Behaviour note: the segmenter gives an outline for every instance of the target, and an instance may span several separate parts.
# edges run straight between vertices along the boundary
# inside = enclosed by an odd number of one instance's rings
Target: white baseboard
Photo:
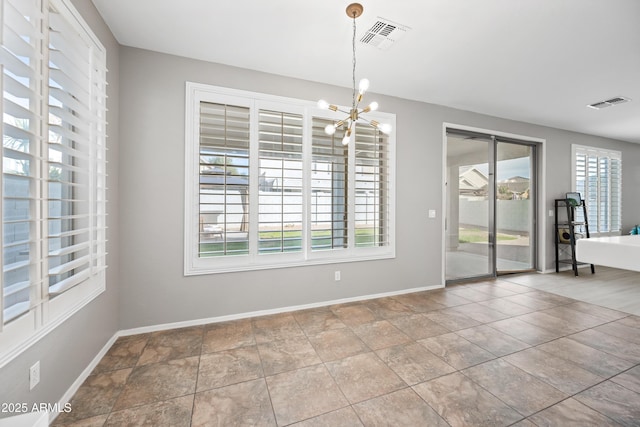
[[[75,381],[60,399],[58,407],[60,408],[64,408],[66,404],[70,402],[71,398],[75,395],[79,388],[103,358],[120,335],[119,331],[112,336]],[[55,419],[59,414],[59,412],[51,412],[49,418],[49,424],[52,424]]]
[[[315,303],[284,307],[274,309],[262,310],[208,318],[154,325],[118,331],[118,336],[126,336],[173,329],[186,327],[197,326],[212,323],[217,323],[248,318],[290,312],[327,306],[393,296],[443,288],[442,284],[441,285],[429,286],[375,294],[346,298]]]

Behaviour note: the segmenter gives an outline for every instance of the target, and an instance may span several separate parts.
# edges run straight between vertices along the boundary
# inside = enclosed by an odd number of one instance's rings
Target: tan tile
[[[192,422],[192,427],[207,426],[276,426],[275,419],[264,378],[258,379],[202,392],[195,395]]]
[[[410,388],[405,389],[394,392],[353,405],[358,414],[365,426],[421,426],[448,427],[448,425],[435,411]]]
[[[538,427],[554,427],[558,426],[567,427],[619,427],[618,423],[586,406],[574,399],[570,398],[546,409],[532,416],[531,419]]]
[[[464,426],[484,426],[491,427],[508,426],[522,419],[522,416],[461,373],[457,372],[436,379],[413,386],[414,390],[443,418],[453,427]]]
[[[130,375],[125,387],[114,406],[114,411],[166,400],[195,392],[199,358],[198,356],[181,359],[177,359],[159,363],[140,366],[134,368]]]
[[[589,328],[589,326],[584,325],[574,320],[570,320],[557,317],[548,314],[544,311],[537,311],[534,312],[515,317],[514,319],[520,320],[545,329],[559,333],[563,335],[567,335],[581,331]]]
[[[260,358],[256,346],[245,347],[207,354],[201,355],[198,374],[197,391],[199,392],[205,390],[229,385],[259,378],[263,376],[263,372]]]
[[[400,295],[392,297],[394,299],[411,310],[416,313],[423,313],[442,309],[446,307],[445,305],[437,302],[430,298],[430,294],[427,292],[419,292],[417,293],[413,293]]]
[[[126,368],[131,368],[135,366],[146,345],[150,335],[148,334],[138,335],[118,338],[93,371],[92,374]]]
[[[537,425],[527,419],[523,419],[517,423],[511,425],[510,427],[538,427]]]
[[[170,400],[118,411],[111,413],[104,427],[119,427],[125,425],[129,427],[142,426],[155,426],[190,427],[194,395],[187,395]]]
[[[67,413],[61,413],[56,420],[56,424],[64,424],[92,417],[110,412],[124,388],[132,369],[129,368],[120,370],[107,372],[89,376],[80,387],[70,401],[71,411]]]
[[[640,363],[640,345],[635,343],[629,342],[625,340],[594,329],[590,329],[570,336],[568,338],[589,346],[617,357],[623,359],[636,363]]]
[[[386,320],[359,325],[353,328],[353,330],[368,347],[374,350],[404,343],[411,341],[409,337],[403,333]]]
[[[495,285],[497,287],[511,291],[511,292],[516,294],[530,292],[532,289],[526,286],[521,285],[509,282],[508,280],[496,280]]]
[[[620,319],[616,323],[628,326],[636,329],[640,329],[640,316],[631,315]]]
[[[422,345],[456,369],[463,369],[495,358],[494,355],[461,337],[454,333],[450,333],[417,341]]]
[[[560,305],[553,302],[546,300],[541,299],[536,297],[533,292],[527,293],[519,294],[503,298],[504,300],[528,307],[537,310],[542,310],[551,308]]]
[[[456,333],[471,342],[488,351],[497,356],[502,356],[528,348],[530,345],[490,327],[488,324],[458,331]]]
[[[445,309],[445,310],[436,311],[424,314],[426,317],[452,331],[454,331],[480,325],[481,323],[464,315],[454,311]]]
[[[486,301],[478,302],[479,305],[485,306],[509,316],[515,316],[524,314],[529,313],[536,310],[533,308],[529,307],[510,301],[506,300],[503,298],[499,298]]]
[[[311,337],[309,339],[322,361],[326,362],[359,354],[371,351],[352,330],[347,328],[332,330],[326,331]]]
[[[290,425],[293,427],[351,427],[363,426],[359,418],[351,407],[347,407],[331,412]]]
[[[322,308],[320,309],[313,309],[294,312],[293,315],[299,325],[306,334],[310,336],[329,330],[345,328],[346,326],[329,308]]]
[[[455,369],[429,351],[423,346],[417,343],[411,343],[409,344],[391,347],[379,350],[376,352],[382,361],[385,363],[408,384],[411,385],[426,381],[455,371]]]
[[[308,367],[286,372],[266,378],[269,392],[278,424],[286,425],[320,415],[347,406],[348,402],[325,367],[320,365]]]
[[[51,426],[58,427],[102,427],[107,419],[108,414],[104,414],[92,417],[73,422],[63,424],[59,424],[57,418]]]
[[[493,298],[497,298],[515,295],[524,291],[515,292],[511,290],[504,286],[499,286],[496,281],[493,283],[488,283],[470,284],[468,287],[469,289],[487,294]]]
[[[375,313],[363,304],[356,303],[354,304],[348,304],[332,306],[331,309],[340,319],[345,324],[351,327],[379,320]]]
[[[537,412],[568,397],[568,395],[501,359],[497,359],[464,370],[462,373],[487,390],[524,416],[528,416]]]
[[[195,327],[183,328],[157,332],[152,333],[146,346],[138,361],[138,366],[166,361],[176,359],[180,359],[201,354],[203,328],[200,326]]]
[[[620,319],[627,316],[629,314],[615,310],[584,302],[578,301],[565,306],[566,308],[582,312],[602,319],[606,321],[612,321]]]
[[[430,301],[435,302],[445,307],[452,307],[460,305],[467,304],[475,302],[451,292],[447,289],[443,289],[428,291],[428,296]]]
[[[563,305],[542,311],[542,313],[563,319],[575,325],[580,327],[580,329],[586,329],[600,325],[609,321],[599,317],[571,308],[570,305]]]
[[[252,326],[256,342],[260,343],[291,338],[304,336],[304,333],[291,313],[284,313],[270,316],[259,317],[252,320]]]
[[[606,416],[623,425],[628,426],[637,426],[640,419],[640,394],[630,390],[610,381],[606,381],[591,388],[575,396],[576,400]]]
[[[555,356],[569,361],[586,370],[603,377],[609,377],[615,375],[632,367],[635,363],[608,354],[568,338],[561,338],[541,345],[535,348],[551,354]]]
[[[208,353],[242,347],[255,345],[255,341],[250,319],[242,319],[235,321],[211,324],[206,326],[203,339],[202,349],[202,353]]]
[[[412,339],[417,340],[444,334],[450,332],[447,328],[429,319],[423,314],[414,314],[412,315],[388,320],[392,323],[392,324]]]
[[[461,314],[474,320],[481,323],[487,323],[508,318],[510,316],[478,303],[470,303],[472,304],[461,305],[447,309],[446,312]]]
[[[488,300],[494,298],[494,296],[484,292],[474,289],[472,285],[468,286],[462,286],[452,287],[449,293],[466,299],[472,302],[476,302]]]
[[[515,318],[510,318],[487,324],[490,327],[531,345],[537,345],[563,336],[563,334],[558,332],[549,330]]]
[[[384,363],[373,353],[367,353],[327,363],[326,364],[327,368],[344,394],[351,403],[359,402],[406,387],[406,384]]]
[[[613,336],[620,338],[626,341],[634,343],[640,345],[640,329],[636,326],[628,326],[620,321],[613,322],[598,326],[594,328],[594,330]]]
[[[272,375],[286,371],[300,368],[317,364],[322,362],[306,336],[288,339],[259,344],[258,347],[265,375],[267,376]]]
[[[382,298],[365,301],[364,305],[370,309],[378,318],[390,320],[391,319],[409,315],[414,313],[413,310],[396,299],[389,297],[385,298]]]
[[[640,393],[640,366],[637,366],[625,372],[612,378],[611,381],[612,381],[630,390]]]
[[[568,394],[575,394],[604,380],[603,378],[583,369],[576,365],[568,361],[559,358],[535,348],[531,348],[526,350],[506,356],[504,359],[511,364],[516,366],[541,380]]]

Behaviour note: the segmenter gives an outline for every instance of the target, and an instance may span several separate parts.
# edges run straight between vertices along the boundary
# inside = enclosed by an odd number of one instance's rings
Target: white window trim
[[[310,190],[312,156],[310,146],[312,117],[326,118],[340,120],[344,114],[318,109],[315,102],[190,82],[186,82],[185,135],[185,167],[184,276],[325,264],[395,258],[395,174],[396,168],[395,139],[396,119],[395,114],[376,112],[367,113],[367,118],[391,124],[393,131],[388,137],[389,187],[389,210],[388,214],[389,240],[388,245],[379,247],[353,247],[355,228],[355,215],[348,215],[349,248],[317,251],[310,251],[310,227],[311,217],[309,209],[311,199]],[[252,188],[258,188],[259,174],[255,172],[258,166],[257,109],[270,109],[304,115],[303,145],[303,227],[305,235],[305,248],[300,252],[265,254],[203,258],[198,257],[199,197],[199,105],[201,101],[224,103],[241,106],[254,107],[251,112],[250,181]],[[350,191],[355,188],[355,168],[350,166],[348,177]],[[257,208],[249,211],[250,224],[257,224]],[[258,194],[254,190],[250,194],[250,206],[257,206]],[[251,232],[249,247],[257,247],[257,233]],[[354,197],[348,197],[348,211],[353,213],[355,206]],[[349,163],[355,165],[355,150],[349,150]]]
[[[81,283],[49,300],[47,274],[41,273],[38,286],[31,286],[30,309],[31,310],[3,326],[2,313],[4,297],[0,294],[0,369],[16,357],[55,329],[106,290],[105,264],[100,263],[95,267],[91,267],[92,273]],[[90,138],[94,141],[91,145],[93,159],[90,178],[93,191],[89,202],[92,216],[99,223],[92,223],[92,234],[97,233],[105,239],[95,243],[103,249],[106,242],[103,229],[106,215],[105,186],[98,185],[96,175],[102,173],[106,179],[106,159],[97,157],[105,155],[99,150],[106,150],[106,135],[104,129],[106,122],[106,106],[103,104],[98,113],[100,123],[93,123]],[[94,63],[95,58],[99,57],[106,73],[106,50],[97,37],[75,8],[70,0],[42,0],[42,10],[47,10],[50,4],[68,18],[70,24],[92,45],[90,63]],[[45,134],[49,131],[46,125],[40,127],[42,134],[41,139],[46,146],[48,139]],[[42,96],[42,108],[47,109],[48,93]],[[93,98],[105,96],[102,101],[106,101],[106,94],[95,94],[93,86],[91,90]],[[45,49],[48,45],[48,33],[46,33],[42,45]],[[1,9],[4,4],[0,3],[0,25],[4,23]],[[96,194],[95,185],[99,187],[100,194]],[[46,255],[40,263],[46,265]],[[39,86],[41,89],[47,85],[40,82]],[[3,288],[0,277],[0,292]],[[0,114],[2,111],[2,105],[0,101]],[[45,214],[47,209],[41,209]],[[0,33],[4,30],[0,27]],[[2,85],[0,78],[0,90]],[[0,196],[0,208],[2,205]]]
[[[577,189],[576,174],[576,157],[578,153],[590,154],[599,157],[606,157],[622,161],[622,153],[619,151],[575,144],[571,144],[571,171],[572,187],[573,191],[580,191]],[[597,224],[593,225],[589,222],[590,228],[590,236],[603,236],[620,235],[622,230],[614,230],[607,232],[600,232],[597,227]],[[608,211],[609,220],[611,215],[611,207],[609,204],[608,208],[609,212]],[[622,206],[619,206],[620,212],[622,212]],[[622,217],[619,225],[622,227]]]

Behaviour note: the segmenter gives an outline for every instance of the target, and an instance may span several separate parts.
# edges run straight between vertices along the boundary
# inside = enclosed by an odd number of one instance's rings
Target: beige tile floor
[[[640,426],[640,317],[536,289],[557,280],[566,292],[569,275],[507,276],[497,280],[455,286],[438,290],[269,316],[119,338],[71,400],[72,412],[60,415],[54,424],[70,426],[112,426],[135,425],[164,426],[386,426]]]

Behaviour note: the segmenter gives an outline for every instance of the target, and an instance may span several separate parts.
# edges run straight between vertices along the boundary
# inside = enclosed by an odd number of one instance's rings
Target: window
[[[590,232],[594,234],[621,234],[621,152],[577,145],[572,145],[574,189],[581,194],[586,206]]]
[[[325,134],[324,127],[342,118],[329,111],[320,110],[311,102],[191,83],[187,83],[186,120],[185,275],[386,258],[395,256],[393,237],[394,219],[392,208],[394,204],[394,135],[385,135],[371,126],[357,124],[354,142],[347,146],[341,144],[344,129],[331,136]],[[394,124],[395,115],[375,113],[370,118]]]
[[[3,246],[2,257],[3,274],[1,278],[3,294],[0,300],[0,366],[62,322],[104,289],[106,208],[105,191],[106,172],[105,165],[106,59],[104,49],[88,29],[67,0],[1,0],[2,4],[2,29],[1,50],[3,102],[2,227],[0,234]]]

